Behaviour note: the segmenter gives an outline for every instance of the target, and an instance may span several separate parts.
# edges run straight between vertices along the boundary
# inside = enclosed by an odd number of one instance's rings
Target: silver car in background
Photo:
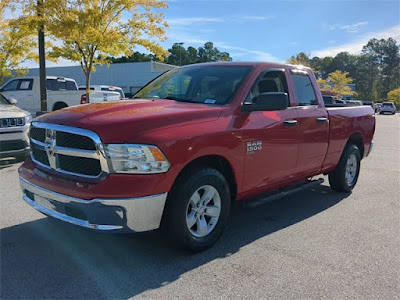
[[[17,100],[13,99],[7,100],[0,92],[0,158],[7,157],[15,157],[18,159],[23,160],[29,155],[30,151],[29,140],[28,135],[30,124],[32,120],[31,114],[21,109],[16,106]]]
[[[394,103],[392,102],[383,102],[380,108],[379,114],[389,113],[394,114],[396,113],[396,107]]]

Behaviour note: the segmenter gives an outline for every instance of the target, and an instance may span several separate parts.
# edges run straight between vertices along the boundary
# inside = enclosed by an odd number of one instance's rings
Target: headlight
[[[32,122],[32,116],[30,113],[29,115],[25,117],[25,124],[28,124]]]
[[[163,173],[169,170],[170,164],[164,155],[158,147],[149,145],[127,144],[107,144],[105,146],[106,154],[111,166],[111,171],[114,173],[133,173],[140,174]]]

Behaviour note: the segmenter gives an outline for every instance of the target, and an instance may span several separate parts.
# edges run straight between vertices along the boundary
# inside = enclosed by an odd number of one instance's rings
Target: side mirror
[[[288,107],[289,101],[287,93],[279,92],[270,92],[266,93],[263,93],[254,99],[252,104],[243,104],[242,111],[250,112],[253,111],[270,111],[283,110]]]
[[[18,101],[16,99],[12,98],[9,99],[10,104],[15,105],[16,105]]]

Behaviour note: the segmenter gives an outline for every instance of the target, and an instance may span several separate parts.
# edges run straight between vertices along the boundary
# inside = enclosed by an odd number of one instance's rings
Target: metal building
[[[122,88],[127,96],[132,95],[147,83],[159,75],[175,67],[175,66],[157,62],[150,61],[148,62],[118,63],[111,64],[107,67],[106,65],[102,66],[96,66],[96,72],[91,74],[91,84],[96,85],[109,85],[118,86]],[[46,75],[64,77],[75,79],[78,85],[85,85],[85,76],[80,66],[70,66],[66,67],[54,67],[46,68]],[[26,76],[39,76],[39,68],[31,68]]]

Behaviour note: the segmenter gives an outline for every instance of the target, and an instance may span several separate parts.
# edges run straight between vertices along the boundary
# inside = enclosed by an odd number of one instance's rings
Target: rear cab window
[[[385,102],[381,105],[384,106],[394,107],[394,103],[390,102]]]
[[[70,80],[60,79],[47,79],[46,82],[46,86],[47,90],[55,91],[68,90],[77,90],[77,88],[75,82]]]
[[[297,97],[298,106],[317,106],[318,103],[315,91],[308,73],[302,70],[292,69],[291,72],[291,76]]]

